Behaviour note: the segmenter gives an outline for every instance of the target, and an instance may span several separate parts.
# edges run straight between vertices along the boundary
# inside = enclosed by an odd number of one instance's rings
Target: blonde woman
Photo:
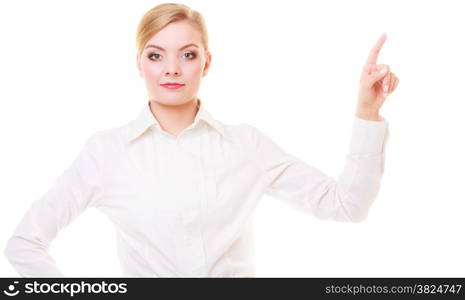
[[[386,36],[382,35],[370,53],[360,79],[360,89],[349,152],[345,166],[337,181],[285,151],[254,126],[248,124],[230,125],[215,119],[206,109],[204,101],[196,96],[202,78],[207,75],[211,62],[207,32],[204,20],[199,13],[182,4],[166,3],[152,8],[143,16],[137,29],[137,67],[146,85],[149,97],[136,118],[119,127],[98,131],[90,136],[79,155],[46,193],[32,204],[8,241],[4,254],[21,276],[50,277],[64,276],[47,250],[59,231],[87,208],[94,207],[103,212],[116,227],[118,254],[125,276],[145,277],[200,276],[224,277],[229,276],[246,277],[255,275],[252,221],[257,203],[264,194],[278,198],[301,210],[318,218],[338,221],[357,222],[364,220],[379,190],[384,163],[384,147],[388,132],[387,121],[379,115],[379,111],[388,94],[394,91],[399,81],[386,65],[377,65],[377,57]]]

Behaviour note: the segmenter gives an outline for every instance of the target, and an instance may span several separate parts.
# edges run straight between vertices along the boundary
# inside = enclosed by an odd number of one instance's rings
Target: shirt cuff
[[[383,147],[387,137],[388,127],[388,122],[384,117],[380,116],[381,120],[379,121],[375,121],[363,119],[356,116],[355,115],[352,130],[352,134],[350,144],[350,154],[379,154],[383,152]]]

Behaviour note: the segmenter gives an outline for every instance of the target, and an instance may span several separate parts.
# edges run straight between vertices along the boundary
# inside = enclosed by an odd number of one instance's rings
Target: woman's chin
[[[187,101],[185,97],[171,97],[163,95],[164,96],[152,98],[154,100],[151,100],[155,102],[158,104],[166,106],[176,106],[183,105],[191,101],[189,98]]]

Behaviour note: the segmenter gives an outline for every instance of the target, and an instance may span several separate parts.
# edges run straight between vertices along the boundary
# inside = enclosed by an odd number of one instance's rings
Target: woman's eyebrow
[[[151,44],[150,44],[145,47],[146,48],[147,48],[151,47],[156,48],[160,50],[165,51],[165,49],[157,45]],[[199,47],[195,44],[193,43],[189,43],[191,44],[187,44],[180,48],[179,50],[182,50],[190,46],[194,46],[198,48]]]

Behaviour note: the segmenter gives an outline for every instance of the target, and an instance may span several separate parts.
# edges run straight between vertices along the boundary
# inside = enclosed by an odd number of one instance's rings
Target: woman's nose
[[[165,75],[167,76],[171,75],[178,76],[179,74],[179,72],[177,71],[165,71]]]
[[[173,75],[178,76],[181,72],[178,62],[177,63],[176,59],[171,59],[166,63],[165,68],[164,74],[167,75]]]

